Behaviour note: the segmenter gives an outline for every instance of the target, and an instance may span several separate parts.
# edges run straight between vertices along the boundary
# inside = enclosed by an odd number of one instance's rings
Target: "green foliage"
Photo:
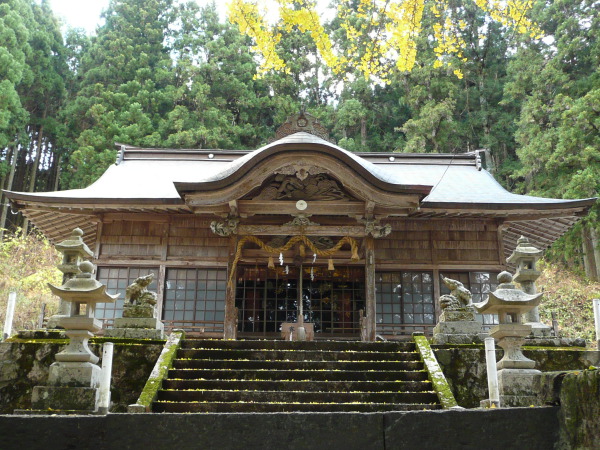
[[[147,147],[253,149],[265,143],[288,116],[304,108],[325,126],[339,145],[351,151],[460,153],[485,148],[489,150],[497,179],[508,188],[525,194],[564,198],[597,197],[600,187],[600,74],[598,65],[600,21],[596,0],[537,2],[534,13],[548,38],[536,42],[489,21],[474,3],[449,2],[449,13],[462,23],[457,38],[465,42],[464,59],[448,55],[447,64],[437,68],[433,24],[438,20],[429,8],[424,9],[423,30],[417,41],[419,60],[411,73],[395,73],[386,86],[368,82],[361,76],[336,77],[320,61],[314,41],[297,29],[280,26],[282,37],[276,48],[290,72],[271,73],[258,80],[249,39],[240,34],[237,27],[220,20],[215,5],[201,7],[195,2],[164,0],[112,0],[105,14],[105,22],[91,38],[80,30],[68,30],[64,37],[47,1],[4,0],[0,2],[0,183],[4,189],[44,191],[88,186],[116,159],[115,141]],[[581,233],[577,229],[551,249],[551,257],[580,264]],[[341,48],[351,47],[337,17],[326,25],[327,32]],[[586,220],[586,226],[598,228],[597,207]],[[8,216],[13,223],[2,225],[14,228],[22,218]],[[342,2],[349,8],[358,8],[358,2]],[[350,20],[363,21],[357,9]],[[463,78],[456,77],[454,69],[462,71]]]
[[[44,237],[34,233],[27,235],[18,232],[14,234],[6,236],[0,244],[0,272],[3,276],[0,280],[0,323],[4,323],[7,302],[9,292],[17,291],[17,300],[13,324],[13,330],[28,329],[34,329],[37,325],[42,303],[47,304],[46,317],[57,311],[58,299],[52,295],[46,283],[61,284],[62,274],[56,267],[60,260],[60,255]]]

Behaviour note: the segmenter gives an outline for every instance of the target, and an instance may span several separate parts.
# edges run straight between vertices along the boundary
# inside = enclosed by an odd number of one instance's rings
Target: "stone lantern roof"
[[[77,252],[83,256],[93,257],[94,254],[84,242],[82,238],[84,232],[79,228],[75,228],[72,232],[71,236],[65,240],[55,245],[56,249],[61,252]]]
[[[543,254],[543,250],[541,250],[532,245],[526,237],[522,236],[518,239],[516,248],[507,260],[508,264],[518,264],[519,260],[523,258],[532,258],[536,260],[540,258]]]
[[[515,314],[522,314],[539,305],[539,304],[544,293],[534,294],[528,294],[516,288],[512,281],[512,275],[507,272],[501,272],[498,276],[499,285],[497,289],[489,294],[489,296],[485,301],[478,303],[474,303],[473,305],[479,313],[492,314],[500,314],[504,313]]]
[[[92,278],[93,264],[87,260],[79,265],[81,272],[61,286],[55,286],[49,283],[48,285],[54,295],[58,296],[65,300],[81,303],[113,303],[121,294],[111,295],[106,292],[106,286]]]

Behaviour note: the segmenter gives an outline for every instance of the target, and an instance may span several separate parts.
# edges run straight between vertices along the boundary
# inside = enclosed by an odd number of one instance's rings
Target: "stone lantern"
[[[525,337],[531,334],[531,325],[522,323],[522,315],[526,313],[538,305],[543,294],[528,294],[514,286],[512,274],[504,271],[498,275],[499,286],[495,291],[490,293],[488,299],[482,302],[474,304],[477,311],[483,314],[498,314],[499,324],[490,329],[490,334],[504,351],[504,357],[497,363],[498,375],[498,383],[501,395],[500,399],[501,405],[512,406],[528,406],[536,401],[534,393],[534,378],[542,372],[534,369],[535,361],[528,359],[522,354],[521,347],[525,341]]]
[[[532,295],[537,293],[535,282],[541,274],[536,267],[537,261],[541,258],[543,251],[538,249],[530,243],[526,237],[522,236],[517,240],[517,246],[511,255],[507,260],[507,263],[515,265],[516,269],[514,280],[520,284],[524,292]],[[550,336],[551,331],[550,327],[540,322],[539,310],[537,306],[528,312],[524,318],[526,323],[532,327],[532,333],[534,337],[545,337]]]
[[[57,267],[63,274],[63,284],[80,272],[79,268],[79,264],[85,260],[93,257],[93,253],[84,242],[82,238],[83,232],[80,228],[75,228],[72,232],[71,237],[55,246],[55,247],[63,256],[62,261]],[[67,317],[71,315],[71,303],[61,299],[59,303],[58,313],[49,318],[47,328],[51,329],[59,327],[59,322],[62,317]]]
[[[80,272],[61,286],[48,285],[52,292],[66,302],[71,303],[71,315],[59,318],[58,325],[64,329],[69,341],[65,349],[56,355],[56,361],[50,367],[48,386],[34,386],[32,398],[33,409],[42,410],[71,410],[90,413],[96,412],[98,407],[98,389],[100,381],[101,369],[96,363],[100,360],[88,347],[88,339],[102,329],[102,322],[94,317],[95,304],[100,303],[112,303],[119,295],[108,295],[105,286],[93,278],[94,265],[87,260],[77,266]]]

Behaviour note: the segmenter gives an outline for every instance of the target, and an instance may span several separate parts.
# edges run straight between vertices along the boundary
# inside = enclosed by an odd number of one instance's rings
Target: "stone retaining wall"
[[[168,449],[241,449],[246,450],[271,448],[368,450],[387,449],[518,449],[550,449],[557,438],[557,408],[551,407],[489,410],[425,411],[398,413],[296,413],[230,414],[116,414],[105,416],[0,416],[0,432],[4,448],[26,448],[30,450],[53,448],[82,448],[109,449],[146,448],[155,450]]]
[[[0,342],[0,414],[11,414],[14,409],[29,409],[31,405],[31,395],[33,387],[37,385],[44,385],[48,378],[49,367],[54,362],[56,353],[62,350],[66,341],[60,340],[20,342]],[[114,348],[112,382],[112,398],[113,405],[110,412],[124,412],[129,404],[135,403],[163,347],[161,341],[143,341],[135,343],[115,343]],[[97,355],[102,356],[102,342],[107,339],[95,338],[89,345],[90,349]]]
[[[437,359],[447,379],[459,405],[466,408],[474,408],[479,406],[481,400],[488,398],[485,352],[483,345],[459,345],[455,346],[432,346]],[[527,357],[537,362],[536,369],[544,372],[574,370],[582,370],[592,366],[600,366],[600,352],[588,350],[581,348],[559,348],[525,347],[523,353]],[[499,349],[495,351],[497,361],[501,359],[503,351]]]

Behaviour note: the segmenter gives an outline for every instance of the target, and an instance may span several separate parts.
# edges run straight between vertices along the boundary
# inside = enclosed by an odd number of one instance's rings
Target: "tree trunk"
[[[55,155],[55,165],[54,178],[53,191],[58,191],[59,187],[60,168],[61,156],[59,155]]]
[[[361,143],[362,147],[366,147],[367,137],[367,132],[366,119],[367,118],[363,117],[361,119]]]
[[[583,258],[585,273],[587,277],[591,280],[598,281],[598,271],[597,269],[595,255],[593,242],[590,230],[590,227],[586,225],[582,229],[582,236]]]
[[[600,281],[600,244],[597,231],[594,227],[590,227],[590,233],[592,242],[594,258],[596,269],[596,276],[595,281]]]
[[[34,192],[40,160],[41,160],[44,129],[43,123],[39,128],[36,146],[35,151],[36,151],[34,160],[30,175],[28,190],[28,192]],[[23,227],[23,232],[27,234],[29,226],[29,220],[26,218],[24,218]],[[46,116],[46,112],[43,113],[43,119]]]
[[[8,180],[6,187],[7,190],[12,190],[12,187],[14,179],[19,150],[19,146],[15,146],[12,153],[11,169],[10,170]],[[8,199],[2,194],[2,213],[0,217],[0,241],[2,240],[5,227],[6,229],[6,221],[8,210]]]

